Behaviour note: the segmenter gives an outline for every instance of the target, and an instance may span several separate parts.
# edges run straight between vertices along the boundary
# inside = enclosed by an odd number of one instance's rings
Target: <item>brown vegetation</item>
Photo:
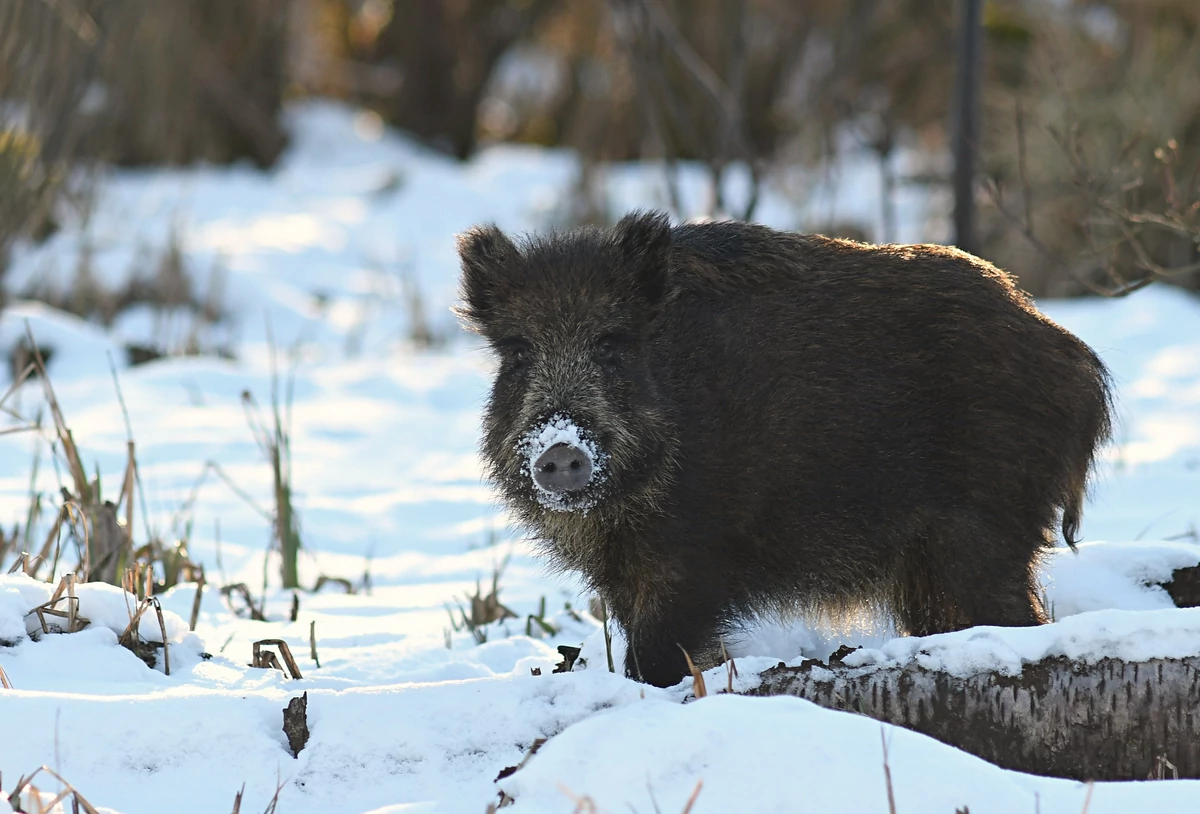
[[[1136,3],[1076,2],[1059,9],[1032,3],[1004,5],[1006,16],[992,25],[1006,35],[992,47],[993,73],[987,90],[985,173],[991,183],[980,236],[984,255],[1017,273],[1024,287],[1039,296],[1061,296],[1092,292],[1124,294],[1158,278],[1196,289],[1200,280],[1200,6],[1176,0],[1149,0]]]
[[[563,0],[191,0],[175,3],[128,0],[57,3],[17,0],[0,8],[0,99],[23,114],[0,119],[0,259],[16,237],[52,232],[58,204],[83,193],[69,170],[96,157],[129,165],[248,159],[269,166],[285,144],[279,113],[286,94],[316,94],[351,99],[448,154],[466,158],[481,144],[502,140],[575,147],[585,160],[579,202],[566,220],[604,220],[611,216],[593,188],[597,162],[646,158],[662,160],[679,211],[674,169],[680,160],[699,160],[711,173],[709,213],[753,217],[759,184],[783,167],[819,162],[849,140],[877,154],[887,195],[905,183],[947,187],[941,170],[914,177],[898,177],[891,160],[901,146],[944,152],[953,84],[956,5],[949,0]],[[1200,161],[1200,12],[1190,0],[1072,0],[990,0],[985,7],[982,172],[991,194],[981,194],[980,253],[1016,274],[1035,296],[1123,291],[1149,277],[1200,286],[1196,176]],[[730,197],[725,181],[730,168],[749,169],[751,195]],[[895,215],[884,201],[880,239],[893,237]]]

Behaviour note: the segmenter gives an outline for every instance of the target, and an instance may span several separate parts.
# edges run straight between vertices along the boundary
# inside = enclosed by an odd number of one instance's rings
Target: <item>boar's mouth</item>
[[[598,497],[596,488],[604,479],[604,464],[606,456],[590,435],[567,416],[558,414],[535,426],[521,441],[517,448],[524,458],[522,471],[529,479],[535,497],[540,505],[553,511],[585,511],[595,505]]]

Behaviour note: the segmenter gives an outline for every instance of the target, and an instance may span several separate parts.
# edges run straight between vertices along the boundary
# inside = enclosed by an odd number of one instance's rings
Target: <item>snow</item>
[[[493,363],[448,312],[458,289],[453,234],[482,221],[519,233],[562,224],[580,168],[569,152],[493,147],[464,165],[448,161],[342,106],[307,102],[288,113],[296,137],[280,165],[268,174],[244,167],[111,172],[87,225],[70,220],[44,245],[19,247],[5,284],[14,299],[0,316],[0,352],[30,331],[52,349],[50,376],[85,463],[114,499],[126,461],[126,428],[109,365],[115,365],[133,431],[147,508],[137,505],[136,536],[183,537],[208,574],[195,632],[186,629],[198,587],[184,583],[161,595],[172,669],[148,666],[117,643],[134,601],[110,585],[76,585],[84,631],[30,635],[29,610],[50,598],[54,585],[0,574],[0,664],[15,689],[0,691],[0,785],[10,793],[19,777],[47,763],[101,809],[123,813],[226,811],[244,782],[243,811],[262,811],[280,784],[280,814],[335,811],[481,814],[502,788],[516,799],[513,812],[572,812],[585,794],[603,811],[678,812],[702,780],[693,812],[809,810],[888,811],[881,733],[899,811],[1080,812],[1088,791],[1082,784],[1010,773],[917,734],[795,700],[718,696],[688,702],[691,681],[663,691],[608,673],[603,633],[576,577],[552,573],[510,529],[475,452]],[[1047,603],[1057,622],[1037,629],[981,628],[919,639],[897,637],[885,621],[865,616],[848,631],[764,618],[730,639],[741,690],[768,666],[826,657],[842,643],[861,647],[846,662],[866,667],[916,662],[962,675],[982,670],[1017,671],[1024,662],[1056,654],[1078,659],[1175,657],[1200,653],[1200,611],[1174,609],[1161,585],[1175,569],[1200,564],[1195,494],[1200,493],[1200,303],[1181,291],[1153,286],[1121,301],[1044,302],[1047,313],[1094,346],[1114,371],[1120,411],[1116,441],[1103,455],[1077,551],[1056,550],[1041,569]],[[149,267],[172,239],[178,241],[201,298],[214,286],[230,318],[202,337],[210,347],[229,346],[237,358],[173,358],[131,368],[123,345],[173,340],[190,328],[185,315],[130,309],[107,330],[19,297],[34,285],[68,286],[82,252],[91,253],[93,276],[112,286]],[[301,592],[297,621],[288,621],[293,594],[278,588],[279,557],[266,557],[273,476],[246,423],[242,392],[269,406],[273,372],[295,392],[290,409],[294,494],[302,534],[301,582],[339,576],[356,588]],[[816,187],[799,203],[777,188],[765,194],[759,216],[772,226],[802,227],[858,215],[871,224],[879,212],[873,164],[848,157],[837,190]],[[0,528],[24,521],[35,454],[41,457],[34,487],[52,501],[60,479],[43,434],[0,435]],[[1088,811],[1194,811],[1200,782],[1098,784]],[[661,167],[626,165],[602,168],[610,213],[663,201]],[[518,615],[473,632],[451,629],[449,614],[499,571],[500,601]],[[900,240],[935,239],[926,198],[910,189],[897,204]],[[270,637],[287,641],[304,678],[248,667],[253,643]],[[280,727],[287,700],[307,691],[311,740],[294,759]],[[235,614],[216,586],[241,581],[260,597],[266,572],[266,623]],[[528,456],[563,440],[587,447],[587,434],[560,416],[529,441]],[[32,419],[44,401],[34,381],[5,404]],[[576,673],[553,674],[560,645],[583,646]],[[427,349],[412,340],[415,293],[435,344]],[[680,185],[689,201],[703,200],[702,172],[685,166]],[[521,770],[495,784],[538,738],[550,738]],[[161,639],[156,616],[139,623],[143,640]],[[250,501],[212,474],[199,478],[215,461]],[[625,640],[613,630],[613,655],[620,671]],[[706,674],[710,689],[725,686],[724,667]]]
[[[1163,542],[1081,543],[1074,554],[1066,549],[1057,549],[1042,569],[1042,578],[1050,604],[1051,616],[1062,617],[1099,609],[1146,610],[1170,609],[1174,607],[1171,597],[1159,585],[1170,580],[1173,571],[1200,563],[1200,547],[1195,542]]]
[[[752,811],[765,813],[807,811],[888,812],[888,794],[884,766],[884,741],[897,812],[951,812],[967,808],[973,814],[1011,814],[1015,812],[1079,813],[1089,792],[1086,784],[1024,775],[1001,769],[924,736],[849,713],[826,710],[800,699],[712,696],[686,706],[653,697],[595,714],[550,741],[527,766],[499,784],[517,800],[512,812],[575,812],[574,800],[589,796],[598,811],[680,812],[702,782],[693,811]],[[1181,782],[1095,785],[1088,813],[1123,814],[1131,810],[1192,811],[1200,789],[1200,781]]]
[[[136,599],[117,587],[102,583],[82,583],[73,588],[78,601],[78,614],[88,620],[93,628],[105,628],[119,635],[127,628],[137,603]],[[29,608],[51,601],[54,586],[17,574],[0,578],[0,595],[12,595],[8,606]],[[188,634],[187,623],[177,615],[168,611],[163,614],[167,640],[171,644],[181,642]],[[163,642],[163,633],[154,614],[140,618],[138,633],[144,641]],[[40,624],[35,618],[26,618],[26,632],[32,634],[35,628],[40,630]]]
[[[1200,653],[1200,608],[1174,609],[1168,610],[1142,611],[1103,610],[1089,612],[1066,618],[1056,623],[1034,628],[1001,628],[984,626],[921,638],[909,637],[893,639],[879,649],[864,648],[845,657],[844,663],[853,667],[870,665],[901,666],[913,662],[922,667],[964,677],[990,671],[1005,675],[1019,675],[1022,664],[1060,655],[1084,663],[1093,663],[1103,658],[1139,661],[1189,657]]]
[[[499,784],[517,801],[511,812],[573,812],[576,801],[587,795],[600,812],[681,812],[699,783],[695,812],[888,812],[888,784],[884,771],[884,741],[897,812],[950,812],[969,808],[972,814],[1012,814],[1016,812],[1079,814],[1089,793],[1085,784],[1006,771],[924,736],[851,713],[829,711],[795,698],[754,699],[719,694],[687,705],[651,698],[595,714],[547,743],[529,765]],[[1170,783],[1096,784],[1087,813],[1123,814],[1132,810],[1193,811],[1200,782],[1183,780]]]

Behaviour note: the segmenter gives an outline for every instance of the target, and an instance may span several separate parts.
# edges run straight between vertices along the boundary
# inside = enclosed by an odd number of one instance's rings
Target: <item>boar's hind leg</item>
[[[894,567],[889,604],[897,622],[911,635],[921,636],[979,625],[1028,626],[1044,622],[1032,567],[1044,543],[1041,532],[1019,535],[1001,530],[980,519],[960,515],[931,521],[900,553]]]

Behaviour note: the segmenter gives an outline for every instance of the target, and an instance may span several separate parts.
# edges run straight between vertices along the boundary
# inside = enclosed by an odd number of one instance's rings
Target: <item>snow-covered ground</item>
[[[481,220],[522,232],[564,223],[579,169],[570,154],[509,147],[490,149],[465,166],[446,161],[342,108],[313,103],[292,112],[296,138],[284,162],[269,174],[245,168],[121,172],[107,179],[87,227],[71,223],[44,245],[20,249],[6,284],[13,294],[48,280],[67,285],[84,250],[98,279],[117,284],[176,235],[201,293],[221,267],[228,321],[205,340],[234,348],[238,360],[176,359],[130,368],[123,343],[161,340],[175,328],[143,307],[124,313],[110,332],[21,300],[0,314],[0,351],[7,352],[29,326],[53,350],[51,377],[86,464],[116,496],[126,456],[126,429],[108,364],[114,360],[131,420],[149,515],[135,520],[166,536],[190,528],[190,551],[209,573],[195,634],[186,630],[196,587],[182,584],[163,597],[172,675],[151,669],[115,642],[129,620],[123,593],[100,585],[78,586],[80,613],[93,623],[82,632],[27,639],[27,613],[54,589],[21,576],[0,576],[0,664],[14,688],[0,690],[0,789],[45,763],[68,779],[95,805],[123,813],[228,811],[244,782],[243,811],[262,811],[278,786],[281,812],[483,812],[502,786],[516,801],[513,812],[570,812],[588,795],[600,811],[679,812],[702,781],[692,812],[887,811],[881,730],[900,812],[1080,812],[1088,791],[1082,784],[1009,773],[917,734],[795,700],[718,696],[683,705],[691,683],[659,691],[606,672],[602,636],[575,581],[550,575],[512,533],[481,476],[474,445],[491,362],[448,313],[458,280],[453,234]],[[863,663],[921,657],[957,671],[1016,668],[1051,652],[1083,659],[1200,654],[1200,611],[1176,610],[1155,582],[1200,558],[1200,303],[1177,290],[1151,287],[1124,301],[1046,302],[1046,311],[1101,352],[1117,379],[1120,413],[1117,441],[1106,454],[1085,519],[1081,551],[1052,556],[1043,577],[1057,623],[1037,630],[981,630],[919,640],[891,638],[886,627],[837,632],[764,621],[732,643],[745,687],[766,666],[828,655],[839,643],[863,644]],[[293,478],[304,543],[301,581],[370,576],[370,591],[301,593],[298,621],[286,622],[292,594],[271,588],[265,623],[235,616],[213,586],[238,581],[260,590],[270,527],[259,512],[213,475],[205,480],[191,509],[183,511],[207,462],[214,461],[261,507],[271,504],[271,474],[245,420],[242,391],[267,405],[272,384],[268,324],[284,371],[294,373]],[[818,188],[801,205],[774,191],[759,210],[762,221],[787,228],[854,218],[874,223],[878,182],[870,165],[847,161],[835,200]],[[0,437],[0,527],[25,519],[35,450],[42,449],[37,489],[55,492],[58,478],[44,440],[16,433]],[[1200,781],[1099,785],[1093,790],[1090,813],[1200,808]],[[488,626],[485,644],[451,627],[446,610],[503,564],[500,597],[519,617]],[[655,168],[618,167],[606,174],[612,212],[662,201]],[[304,679],[248,667],[252,643],[270,637],[290,642]],[[312,739],[296,759],[287,751],[281,709],[305,691]],[[900,240],[930,239],[925,200],[913,191],[899,202]],[[413,290],[432,332],[449,340],[430,351],[409,342]],[[558,645],[584,643],[585,670],[552,676]],[[541,737],[551,737],[529,764],[497,786],[494,779]],[[39,388],[29,385],[6,402],[31,418],[41,405]],[[527,621],[543,601],[554,636]],[[320,667],[309,656],[309,636],[314,622]],[[146,638],[161,638],[157,621],[142,621]]]

